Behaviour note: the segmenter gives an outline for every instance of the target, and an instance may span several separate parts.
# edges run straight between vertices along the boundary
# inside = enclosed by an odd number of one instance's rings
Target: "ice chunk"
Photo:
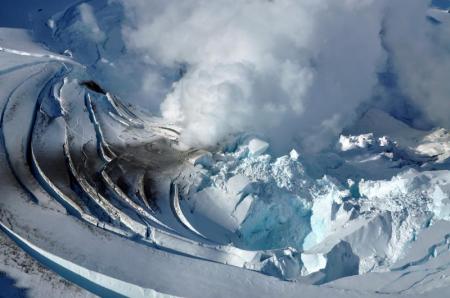
[[[269,145],[268,143],[259,139],[255,138],[250,140],[248,145],[249,153],[250,156],[257,156],[262,154],[268,149]]]
[[[47,23],[48,27],[53,30],[55,27],[55,21],[53,19],[49,19]]]
[[[290,152],[290,158],[295,161],[297,161],[299,157],[299,153],[294,149],[293,148]]]
[[[307,274],[317,272],[325,268],[327,264],[327,261],[325,256],[321,254],[301,254],[301,259],[306,270]]]
[[[386,147],[390,145],[390,141],[388,137],[384,136],[379,138],[378,137],[378,142],[381,147]]]
[[[446,219],[446,220],[450,219],[450,199],[448,195],[448,193],[444,192],[443,187],[442,187],[438,185],[431,190],[430,191],[431,196],[433,199],[432,209],[436,217],[440,219]]]
[[[274,254],[262,262],[261,271],[267,274],[288,280],[296,280],[299,276],[303,267],[302,264],[299,253],[295,249],[291,248],[281,250],[277,250],[270,253]]]
[[[306,250],[325,239],[329,234],[333,228],[334,224],[341,225],[341,222],[335,223],[338,204],[342,204],[342,198],[348,195],[347,191],[341,188],[329,177],[325,176],[325,177],[317,181],[321,185],[321,190],[318,194],[314,194],[314,203],[312,208],[311,225],[312,232],[307,236],[303,245]]]
[[[235,209],[232,214],[233,216],[240,225],[245,219],[246,218],[254,199],[252,195],[247,195],[235,208]]]
[[[189,159],[189,162],[195,166],[197,165],[201,165],[207,168],[211,166],[213,163],[212,153],[206,151],[202,151],[200,152],[199,152]]]
[[[199,192],[193,194],[190,200],[184,202],[191,208],[191,212],[186,212],[185,215],[195,228],[196,228],[204,235],[210,239],[213,239],[223,241],[228,237],[232,237],[232,235],[239,227],[241,223],[236,220],[232,215],[237,204],[237,200],[217,188],[209,187]]]
[[[341,135],[339,139],[339,149],[342,151],[347,151],[356,149],[360,149],[367,148],[374,143],[374,137],[372,133],[367,133],[369,134],[363,134],[355,136],[349,135],[351,136],[347,136]]]
[[[237,195],[241,194],[240,195],[244,196],[250,192],[251,192],[251,181],[246,176],[239,174],[230,178],[227,182],[227,189],[230,194]]]
[[[324,283],[348,276],[357,275],[359,271],[359,264],[360,260],[352,251],[352,246],[348,243],[344,241],[341,241],[326,255],[327,259],[327,263],[324,270],[325,276],[320,282]]]

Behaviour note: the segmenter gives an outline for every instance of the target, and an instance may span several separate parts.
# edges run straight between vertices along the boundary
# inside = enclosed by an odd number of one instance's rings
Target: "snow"
[[[437,163],[442,163],[446,161],[450,158],[450,134],[447,129],[440,128],[426,135],[414,149],[417,153],[428,156],[437,156]]]
[[[0,232],[0,286],[2,295],[6,297],[22,297],[28,295],[34,297],[47,297],[55,295],[59,296],[66,295],[73,297],[94,297],[94,295],[83,289],[74,285],[48,269],[44,267],[37,261],[31,257],[22,250],[2,232]]]
[[[201,152],[198,152],[192,157],[188,160],[195,166],[196,165],[200,165],[204,167],[209,167],[211,166],[213,161],[212,158],[212,154],[209,152],[205,152],[199,151]]]
[[[16,234],[6,226],[0,224],[0,228],[9,236],[21,246],[21,248],[28,252],[43,264],[66,276],[75,275],[80,279],[86,279],[89,281],[82,281],[83,286],[90,290],[107,296],[116,295],[121,295],[131,297],[161,297],[161,294],[151,289],[145,289],[110,277],[87,269],[49,253],[35,246]],[[64,268],[65,272],[63,274],[61,269],[58,270],[58,266]]]
[[[293,148],[290,152],[290,156],[292,160],[297,161],[300,156],[298,152],[294,149]]]
[[[269,144],[267,142],[254,138],[256,139],[251,139],[248,144],[249,154],[252,156],[257,156],[262,154],[269,148]]]
[[[0,255],[1,285],[8,284],[8,292],[28,287],[32,296],[90,296],[89,292],[102,296],[156,297],[165,295],[194,297],[297,297],[300,293],[306,297],[389,297],[445,294],[450,284],[450,225],[450,135],[447,128],[417,129],[379,109],[370,109],[340,134],[334,145],[319,153],[304,152],[297,148],[281,154],[272,153],[271,140],[249,132],[228,136],[227,140],[206,148],[191,148],[180,136],[181,128],[126,104],[115,92],[120,86],[121,47],[116,3],[103,10],[95,1],[74,6],[52,18],[49,23],[53,40],[45,48],[34,41],[24,29],[0,29],[0,92],[1,122],[0,175],[1,179],[0,226],[7,237],[0,235],[0,251],[8,250]],[[80,83],[98,78],[106,92],[97,92]],[[98,13],[108,15],[105,23],[98,20]],[[40,276],[48,277],[47,281],[35,285]],[[13,266],[9,253],[18,255]]]
[[[372,133],[368,133],[370,134],[364,134],[356,136],[345,136],[341,135],[339,141],[340,145],[340,149],[343,151],[347,151],[352,150],[358,148],[363,148],[361,149],[367,148],[373,144],[374,142]]]
[[[249,193],[251,193],[251,182],[246,176],[239,174],[228,179],[226,187],[228,192],[232,194],[241,196],[242,197],[246,196]]]

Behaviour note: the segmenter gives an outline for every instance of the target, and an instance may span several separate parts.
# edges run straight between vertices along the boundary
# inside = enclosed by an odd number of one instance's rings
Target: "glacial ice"
[[[291,150],[289,156],[290,154],[291,159],[295,161],[298,160],[299,156],[300,156],[296,150],[294,149]]]
[[[13,55],[23,56],[40,63],[64,62],[72,72],[63,75],[53,88],[38,89],[43,84],[27,77],[24,84],[11,95],[11,103],[7,107],[2,129],[8,154],[1,155],[12,159],[11,167],[20,181],[32,181],[36,177],[38,183],[25,182],[23,186],[38,200],[39,206],[58,210],[46,228],[50,231],[57,219],[66,216],[66,212],[81,220],[72,222],[72,229],[82,234],[79,222],[86,221],[95,232],[86,237],[96,245],[105,239],[114,239],[106,257],[84,251],[73,258],[84,266],[98,266],[99,271],[148,284],[148,278],[137,275],[134,268],[126,269],[126,262],[109,272],[109,266],[120,248],[140,257],[133,264],[148,275],[152,270],[145,261],[147,256],[162,268],[167,261],[179,272],[177,282],[186,277],[180,264],[197,267],[197,273],[206,268],[231,276],[238,271],[227,271],[213,262],[245,268],[287,280],[318,284],[327,283],[353,275],[368,276],[379,273],[393,274],[406,268],[422,265],[430,258],[437,259],[448,251],[448,222],[450,218],[450,175],[449,171],[450,137],[448,130],[441,128],[425,131],[416,129],[380,110],[372,109],[343,133],[329,151],[314,155],[296,148],[281,156],[273,155],[269,142],[251,133],[230,136],[229,141],[214,148],[194,150],[178,140],[178,128],[159,119],[133,114],[114,94],[126,95],[135,85],[121,86],[120,64],[131,62],[120,59],[121,44],[118,20],[114,16],[116,7],[113,3],[109,11],[98,10],[111,15],[105,23],[95,24],[89,8],[74,6],[64,15],[54,16],[51,27],[54,39],[58,41],[60,56],[33,44],[7,42],[15,32],[6,31],[0,59],[9,57],[4,65],[17,63]],[[18,134],[17,126],[33,119],[34,105],[25,105],[25,98],[42,98],[37,114],[34,131]],[[150,190],[158,194],[159,203],[147,201],[148,173],[135,169],[143,164],[154,167]],[[104,95],[85,90],[80,81],[97,77],[108,92]],[[28,220],[28,224],[42,225],[25,212],[12,209],[3,215],[10,220],[10,212]],[[41,246],[64,254],[70,260],[67,246],[53,248],[42,239]],[[170,204],[163,203],[170,192],[168,185],[176,186],[178,198],[170,197]],[[29,138],[32,133],[29,156],[21,150]],[[71,242],[59,231],[53,231],[59,241]],[[97,229],[111,232],[119,237],[99,233]],[[197,259],[214,261],[196,265]],[[174,167],[162,167],[159,158],[168,164]],[[36,214],[45,214],[45,210],[33,209]],[[178,256],[195,258],[192,263]],[[167,77],[178,76],[167,69]],[[31,162],[32,176],[25,165]],[[134,157],[129,151],[142,159],[128,161]],[[114,151],[122,153],[120,162]],[[40,70],[36,65],[25,70]],[[53,164],[64,165],[55,170]],[[87,65],[82,67],[71,59]],[[170,141],[157,143],[161,138]],[[108,30],[106,41],[103,32]]]
[[[429,174],[411,169],[403,171],[402,164],[394,171],[388,167],[399,159],[406,165],[419,154],[431,156],[441,154],[439,162],[445,161],[448,141],[446,132],[442,130],[423,136],[423,142],[414,147],[412,140],[421,134],[376,110],[367,113],[362,121],[373,132],[361,133],[354,129],[347,135],[341,135],[332,157],[322,164],[316,156],[318,168],[313,169],[307,159],[312,158],[294,149],[286,156],[274,157],[268,153],[269,143],[251,135],[235,136],[233,141],[216,152],[199,151],[189,157],[193,179],[176,179],[182,190],[181,210],[192,228],[201,235],[218,242],[250,250],[266,251],[267,257],[259,264],[254,262],[248,266],[266,273],[290,280],[312,275],[315,283],[322,283],[353,274],[385,270],[403,255],[403,249],[420,230],[428,225],[431,218],[449,219],[448,188],[445,178],[446,172]],[[64,110],[71,114],[81,114],[75,108],[45,101],[41,108],[49,117],[59,117],[58,110]],[[73,45],[72,53],[101,66],[105,60],[114,61],[111,57],[91,57],[83,52],[93,53],[88,47]],[[55,28],[66,28],[70,34],[78,34],[80,27],[84,28],[75,9],[73,17],[75,21],[63,24],[67,19],[57,19]],[[109,92],[106,97],[112,108],[118,112],[109,112],[112,118],[122,120],[127,126],[134,125],[132,117],[120,111]],[[383,175],[391,179],[360,179],[366,176],[363,170],[367,163],[375,165]],[[61,97],[72,97],[71,85],[67,84],[63,89]],[[66,38],[72,39],[55,30],[55,37],[64,44]],[[121,218],[134,230],[133,218],[127,219],[124,214]],[[386,118],[381,128],[375,127],[381,123],[373,119],[378,117]],[[101,40],[101,36],[92,36],[91,41],[94,45]],[[103,76],[102,69],[107,64],[98,68],[95,75]],[[334,170],[327,175],[322,175],[330,165]],[[108,77],[103,81],[112,82],[115,78]],[[100,115],[100,122],[107,121]],[[82,128],[83,134],[90,130]],[[146,233],[139,227],[140,234]],[[101,101],[96,104],[101,108]],[[427,184],[428,179],[435,179]]]
[[[212,163],[212,155],[210,152],[204,151],[202,151],[197,153],[192,157],[189,160],[194,166],[199,165],[203,166],[204,167],[210,167]]]
[[[256,138],[252,139],[251,139],[248,144],[249,154],[252,156],[257,156],[261,154],[262,154],[268,149],[269,145],[268,143]]]
[[[238,220],[233,228],[237,236],[233,239],[234,245],[248,249],[268,250],[290,248],[297,252],[295,260],[287,261],[285,255],[280,259],[279,253],[270,256],[261,270],[288,279],[311,276],[316,283],[327,282],[347,275],[386,270],[404,254],[404,250],[419,231],[429,225],[431,218],[444,219],[449,217],[449,175],[447,171],[421,172],[411,167],[406,167],[388,180],[349,179],[344,183],[330,176],[314,179],[303,164],[304,158],[294,150],[287,155],[276,158],[264,153],[256,154],[247,153],[248,144],[245,139],[238,136],[234,150],[215,153],[206,170],[202,168],[203,174],[209,182],[209,191],[215,191],[209,198],[214,201],[229,200],[229,207],[220,207],[222,212],[230,212],[234,218],[239,210]],[[338,151],[348,157],[375,155],[395,147],[397,143],[384,136],[375,139],[372,134],[350,137],[341,136]],[[194,191],[188,194],[192,204],[200,204],[202,189],[198,194]],[[194,212],[213,212],[210,206]],[[340,257],[345,259],[345,263],[339,264]],[[384,167],[384,161],[379,160],[379,166]]]
[[[372,133],[367,133],[369,134],[364,134],[356,136],[345,136],[341,135],[339,139],[340,147],[341,151],[347,151],[358,148],[362,148],[363,149],[368,147],[372,145],[374,142]]]

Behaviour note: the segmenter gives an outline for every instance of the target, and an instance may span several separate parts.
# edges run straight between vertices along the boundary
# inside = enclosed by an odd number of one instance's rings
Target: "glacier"
[[[126,51],[121,29],[125,13],[119,2],[92,1],[73,5],[51,17],[35,16],[33,33],[20,29],[0,28],[0,92],[1,122],[0,175],[2,179],[0,207],[0,230],[32,259],[43,266],[45,272],[52,272],[94,295],[109,297],[227,297],[233,295],[237,297],[321,297],[332,295],[339,297],[441,297],[449,291],[450,283],[450,133],[447,127],[420,128],[379,107],[370,107],[340,133],[329,147],[319,152],[292,148],[280,154],[270,139],[254,131],[234,133],[216,144],[197,148],[183,142],[181,126],[149,112],[137,104],[142,94],[136,77],[148,66]],[[166,90],[184,74],[182,67],[157,69],[163,78],[160,90]],[[7,257],[1,256],[0,269],[24,282],[34,279],[6,264]],[[430,14],[442,21],[450,18],[442,10],[432,8]],[[51,295],[43,290],[30,289],[37,296]]]

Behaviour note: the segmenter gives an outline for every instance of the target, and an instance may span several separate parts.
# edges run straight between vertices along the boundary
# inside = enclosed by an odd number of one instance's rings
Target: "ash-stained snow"
[[[93,294],[71,283],[43,266],[23,251],[10,239],[1,231],[0,236],[0,287],[2,297],[47,297],[60,296],[81,297],[96,297]]]

